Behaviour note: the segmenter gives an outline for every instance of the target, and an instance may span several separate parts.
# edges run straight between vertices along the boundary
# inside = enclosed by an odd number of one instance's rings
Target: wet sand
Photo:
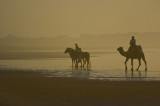
[[[159,106],[160,104],[160,82],[152,81],[109,81],[95,80],[91,80],[80,78],[66,78],[58,77],[60,78],[51,77],[53,78],[45,77],[37,72],[26,72],[16,71],[18,72],[10,71],[0,71],[0,106],[37,106],[35,105],[42,106],[102,106],[106,105],[111,106],[111,105],[126,106],[151,106],[155,105]]]

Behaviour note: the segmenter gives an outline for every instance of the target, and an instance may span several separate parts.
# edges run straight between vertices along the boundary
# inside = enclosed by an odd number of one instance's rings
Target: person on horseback
[[[75,46],[75,50],[78,54],[79,58],[78,57],[78,62],[81,62],[82,58],[82,52],[80,47],[79,49],[79,47],[76,42]]]
[[[79,52],[79,47],[76,42],[75,47],[75,51]]]

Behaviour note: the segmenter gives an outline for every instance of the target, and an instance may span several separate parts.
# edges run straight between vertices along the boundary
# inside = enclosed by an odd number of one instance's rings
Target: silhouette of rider
[[[136,41],[133,35],[132,38],[130,41],[130,46],[128,50],[129,51],[133,53],[135,53],[136,49],[135,51],[136,47]]]
[[[78,61],[80,62],[82,57],[81,53],[81,51],[82,53],[81,48],[79,48],[79,47],[76,43],[75,45],[75,51],[77,51],[79,56]]]
[[[132,38],[130,41],[130,45],[132,46],[136,46],[136,41],[133,35]]]
[[[76,42],[75,47],[75,51],[79,52],[79,47]]]

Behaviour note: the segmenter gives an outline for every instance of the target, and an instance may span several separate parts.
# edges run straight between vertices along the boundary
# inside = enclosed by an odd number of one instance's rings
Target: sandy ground
[[[149,81],[149,82],[141,81],[135,82],[137,81],[107,81],[95,80],[91,80],[76,78],[48,78],[43,76],[39,73],[35,72],[24,72],[16,71],[18,72],[4,71],[0,71],[0,106],[56,106],[113,106],[150,106],[159,106],[160,104],[160,82],[153,82]]]

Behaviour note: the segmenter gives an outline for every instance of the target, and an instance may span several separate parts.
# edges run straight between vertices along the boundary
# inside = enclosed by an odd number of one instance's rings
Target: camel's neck
[[[127,57],[127,51],[126,53],[123,49],[119,51],[122,56]]]

